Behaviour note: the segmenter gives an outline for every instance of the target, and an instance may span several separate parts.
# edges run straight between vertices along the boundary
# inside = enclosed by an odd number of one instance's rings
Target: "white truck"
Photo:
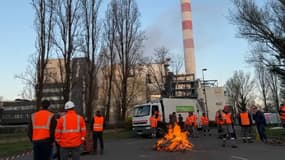
[[[196,113],[202,110],[197,100],[198,99],[180,98],[163,98],[157,103],[147,103],[134,106],[133,111],[132,124],[132,128],[134,132],[138,135],[143,135],[147,136],[151,134],[150,130],[151,128],[149,119],[153,112],[158,111],[161,115],[162,121],[163,122],[158,124],[157,133],[159,136],[164,135],[167,129],[167,125],[169,122],[169,115],[176,111],[178,117],[178,113],[182,115],[184,122],[189,113],[187,112],[192,112]]]

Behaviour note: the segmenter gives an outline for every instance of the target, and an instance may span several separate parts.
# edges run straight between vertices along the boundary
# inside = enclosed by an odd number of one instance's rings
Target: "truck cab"
[[[162,108],[160,103],[145,103],[147,104],[143,104],[134,106],[133,111],[132,124],[132,128],[134,132],[138,135],[150,135],[151,133],[150,120],[149,120],[151,116],[155,111],[159,111],[161,114]]]
[[[150,120],[149,120],[152,114],[156,111],[160,112],[161,118],[161,122],[158,122],[157,131],[157,136],[163,136],[167,131],[167,126],[169,122],[169,115],[175,112],[176,113],[180,114],[183,118],[184,121],[188,115],[188,112],[194,112],[194,114],[198,114],[200,113],[195,113],[195,111],[203,111],[203,110],[199,104],[196,99],[178,98],[163,98],[157,103],[148,103],[137,105],[133,107],[132,128],[134,132],[138,135],[150,135],[151,133]]]

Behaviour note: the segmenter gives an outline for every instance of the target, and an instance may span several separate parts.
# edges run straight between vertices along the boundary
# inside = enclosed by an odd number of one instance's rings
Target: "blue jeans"
[[[261,141],[266,141],[267,139],[267,137],[265,133],[265,125],[263,124],[259,124],[258,123],[257,128]]]
[[[34,160],[49,160],[51,159],[52,151],[52,143],[48,141],[34,141],[33,144],[33,154]]]

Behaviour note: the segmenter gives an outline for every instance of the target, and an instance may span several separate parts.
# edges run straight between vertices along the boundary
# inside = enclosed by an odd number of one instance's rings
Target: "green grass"
[[[21,153],[32,150],[32,144],[25,133],[17,133],[15,134],[0,134],[0,158],[3,157],[11,155],[14,155],[18,153]],[[103,134],[105,140],[109,140],[120,139],[129,138],[133,136],[131,131],[123,129],[118,129],[120,130],[114,130],[105,132],[104,135]]]
[[[4,157],[10,155],[14,155],[18,153],[22,153],[28,151],[30,151],[32,149],[32,145],[30,141],[22,141],[13,143],[0,144],[0,157]]]
[[[10,134],[6,133],[4,134],[0,134],[0,139],[6,138],[19,137],[25,137],[23,136],[27,137],[27,133],[14,133]]]
[[[282,138],[283,137],[284,139],[285,135],[285,130],[283,129],[269,129],[272,127],[266,127],[266,131],[265,131],[267,136],[272,137]]]

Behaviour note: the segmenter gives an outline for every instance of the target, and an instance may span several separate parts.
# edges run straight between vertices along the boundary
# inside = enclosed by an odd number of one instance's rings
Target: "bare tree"
[[[30,99],[30,100],[34,99],[35,95],[35,90],[37,82],[36,80],[37,73],[36,69],[37,63],[36,57],[39,56],[36,54],[31,54],[33,55],[29,56],[28,62],[28,66],[26,67],[25,71],[19,74],[15,75],[15,78],[19,79],[23,82],[24,86],[24,87],[21,92],[21,94],[20,94],[23,99]]]
[[[125,115],[127,110],[128,80],[132,73],[133,68],[136,64],[141,54],[142,43],[144,39],[144,32],[140,31],[139,11],[136,2],[132,0],[114,0],[110,3],[114,3],[112,6],[115,11],[113,17],[115,21],[116,27],[116,32],[115,50],[119,61],[120,67],[120,96],[119,94],[120,101],[118,105],[120,109],[120,115],[121,120],[125,120]]]
[[[56,47],[56,51],[59,57],[62,56],[63,58],[63,66],[60,61],[59,59],[59,66],[61,71],[61,75],[63,87],[63,97],[64,101],[66,101],[70,100],[71,96],[72,80],[73,75],[72,74],[72,59],[75,53],[75,52],[79,45],[78,40],[79,37],[78,28],[81,25],[78,25],[79,21],[79,17],[80,1],[76,0],[77,1],[69,0],[56,0],[56,18],[55,16],[56,24],[56,35],[59,35],[54,38],[54,43]]]
[[[161,96],[164,97],[169,97],[169,92],[167,92],[165,88],[166,78],[168,71],[168,61],[170,60],[169,55],[169,49],[163,46],[162,47],[154,49],[154,56],[150,62],[146,62],[151,64],[148,65],[149,82],[150,81],[152,81],[153,87],[154,87],[159,91]]]
[[[268,72],[264,65],[263,65],[259,63],[255,65],[255,74],[258,84],[260,93],[261,93],[264,104],[265,110],[267,113],[268,109],[267,101],[269,93],[269,88],[270,90],[269,85],[270,85],[268,79]]]
[[[269,64],[271,64],[266,67],[273,68],[275,73],[278,73],[282,81],[281,89],[281,93],[285,93],[285,71],[284,67],[285,57],[285,39],[284,35],[285,29],[285,16],[284,18],[285,10],[285,4],[284,0],[280,0],[272,1],[268,0],[264,6],[258,6],[255,1],[251,0],[233,0],[233,2],[235,9],[231,14],[231,22],[238,27],[238,32],[239,36],[246,39],[250,42],[253,47],[255,43],[256,44],[263,47],[263,51],[261,57]]]
[[[275,65],[276,66],[275,64],[280,64],[280,59],[279,59],[275,57],[271,57],[264,53],[270,52],[260,44],[255,46],[255,48],[253,48],[251,52],[252,54],[247,58],[247,62],[254,65],[256,69],[256,75],[258,75],[257,79],[259,80],[260,87],[263,97],[263,99],[268,98],[274,102],[274,106],[279,106],[280,83],[280,79],[283,79],[282,78],[283,74],[279,74],[279,75],[279,79],[277,73],[276,75]],[[266,107],[270,105],[264,100],[265,110],[269,110],[270,109]]]
[[[173,73],[177,74],[176,75],[180,73],[178,72],[180,72],[183,65],[183,57],[180,55],[174,55],[176,56],[172,56],[171,61],[171,65],[170,67]]]
[[[279,96],[280,88],[279,90],[280,82],[278,79],[278,76],[274,73],[270,71],[269,70],[267,77],[267,81],[269,82],[269,86],[271,93],[271,97],[274,103],[273,103],[275,107],[275,108],[276,113],[279,109]]]
[[[226,89],[227,94],[230,98],[231,103],[235,106],[235,108],[239,110],[240,111],[241,109],[245,109],[252,95],[252,91],[254,90],[255,84],[254,86],[254,82],[250,77],[250,73],[246,74],[242,71],[235,71],[232,77],[226,81],[225,87]]]
[[[102,0],[81,0],[82,17],[82,21],[84,37],[83,41],[82,50],[84,54],[84,57],[86,57],[87,63],[86,76],[84,76],[84,80],[86,85],[85,87],[87,91],[85,95],[86,113],[88,120],[91,120],[93,111],[92,105],[97,91],[97,78],[96,76],[100,67],[101,62],[98,51],[100,39],[100,26],[98,18],[98,15],[99,9],[101,5]]]
[[[116,24],[115,18],[112,16],[115,15],[117,11],[117,3],[113,0],[108,6],[107,10],[105,14],[104,25],[103,23],[104,27],[103,37],[105,46],[104,55],[106,62],[105,60],[105,65],[110,67],[105,67],[105,77],[107,77],[106,88],[107,91],[105,95],[106,100],[105,103],[105,115],[106,121],[109,121],[111,103],[112,95],[112,85],[115,67],[115,50],[116,30]]]
[[[42,97],[42,96],[44,81],[46,65],[47,65],[51,50],[53,45],[52,40],[54,28],[54,9],[55,5],[54,0],[32,0],[32,5],[36,13],[35,24],[35,29],[37,34],[36,47],[37,51],[36,58],[36,83],[35,87],[36,101],[36,106],[39,110]]]

